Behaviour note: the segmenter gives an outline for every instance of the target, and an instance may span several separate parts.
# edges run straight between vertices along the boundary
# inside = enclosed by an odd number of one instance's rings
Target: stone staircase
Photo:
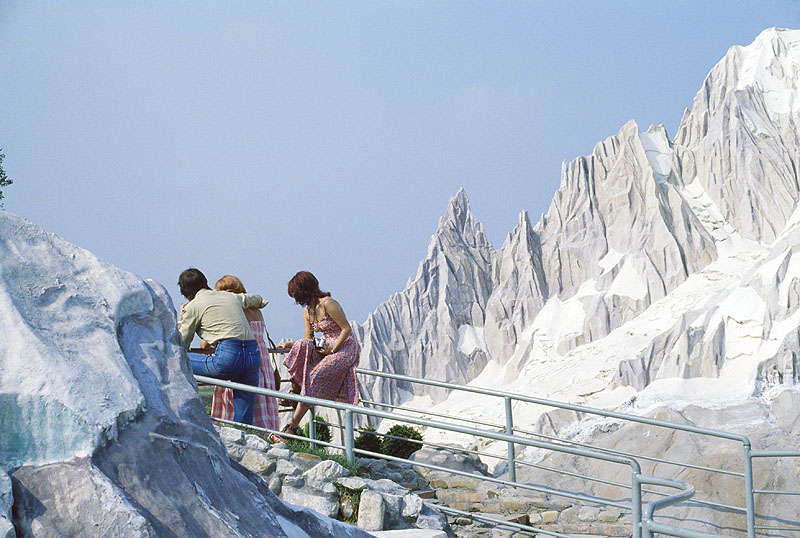
[[[618,509],[601,506],[579,505],[565,498],[557,498],[522,488],[507,487],[478,479],[441,471],[414,467],[428,485],[428,490],[415,492],[421,497],[435,504],[442,504],[454,509],[551,531],[579,536],[627,537],[631,535],[632,521],[631,515]],[[476,457],[450,450],[427,447],[412,455],[413,460],[472,473],[486,473],[485,465]],[[531,536],[529,533],[498,528],[467,517],[448,517],[448,522],[457,537]]]

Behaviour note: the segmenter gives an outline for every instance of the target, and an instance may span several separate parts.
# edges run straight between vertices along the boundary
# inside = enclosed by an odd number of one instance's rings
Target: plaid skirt
[[[259,387],[276,390],[274,383],[273,367],[265,340],[265,328],[262,321],[250,321],[250,327],[255,337],[261,356],[261,361],[259,369]],[[278,403],[276,398],[256,394],[255,401],[253,426],[274,430],[279,430]],[[211,407],[211,416],[227,420],[233,420],[234,415],[232,390],[221,387],[215,387]]]

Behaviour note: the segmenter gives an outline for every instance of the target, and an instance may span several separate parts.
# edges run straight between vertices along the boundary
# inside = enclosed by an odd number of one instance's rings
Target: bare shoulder
[[[331,298],[327,298],[329,299],[324,304],[325,311],[332,317],[336,318],[337,316],[340,317],[344,316],[343,308],[341,306],[337,301]]]
[[[341,306],[336,300],[329,296],[327,296],[320,301],[320,303],[326,310],[330,308],[336,308],[341,309]]]

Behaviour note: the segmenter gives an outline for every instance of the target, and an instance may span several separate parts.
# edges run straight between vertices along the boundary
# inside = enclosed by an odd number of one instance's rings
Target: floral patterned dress
[[[257,343],[261,357],[259,372],[259,387],[276,390],[272,364],[265,339],[265,327],[263,321],[250,321],[249,325]],[[256,394],[255,401],[253,426],[274,430],[279,429],[278,403],[276,398]],[[212,401],[211,416],[227,420],[233,420],[234,412],[232,390],[221,387],[215,387]]]
[[[302,339],[295,342],[284,362],[293,381],[300,386],[302,395],[353,404],[357,404],[359,400],[355,370],[359,363],[360,347],[352,333],[336,353],[324,356],[316,350],[312,339]],[[324,317],[312,323],[313,331],[322,333],[329,347],[333,347],[341,333],[341,329],[327,313]]]

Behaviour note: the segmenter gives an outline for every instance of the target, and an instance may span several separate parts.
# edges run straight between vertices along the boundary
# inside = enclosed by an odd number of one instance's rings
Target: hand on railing
[[[191,352],[208,355],[211,355],[215,353],[215,346],[210,345],[207,341],[201,340],[198,348],[190,348],[189,351]]]

